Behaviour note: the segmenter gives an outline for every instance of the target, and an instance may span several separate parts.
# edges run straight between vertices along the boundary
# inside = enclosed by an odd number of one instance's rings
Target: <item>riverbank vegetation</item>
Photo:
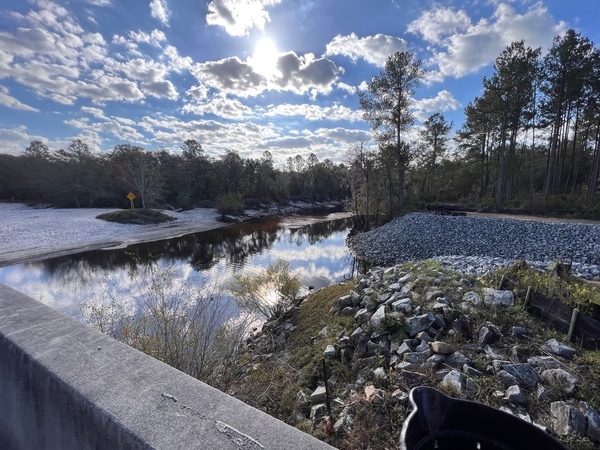
[[[128,192],[134,192],[137,207],[168,206],[182,208],[218,203],[224,211],[237,211],[265,200],[303,199],[309,201],[347,200],[348,207],[367,220],[361,226],[366,229],[407,209],[420,209],[429,203],[450,202],[479,209],[517,209],[548,212],[560,211],[587,218],[597,218],[599,209],[598,183],[600,174],[600,51],[588,38],[570,30],[556,38],[543,57],[541,48],[528,48],[523,41],[513,42],[497,57],[492,75],[482,79],[482,93],[465,106],[465,120],[452,137],[453,124],[439,110],[424,120],[415,134],[411,105],[425,74],[421,62],[408,52],[399,52],[390,56],[385,66],[359,95],[364,120],[373,127],[373,140],[363,139],[350,146],[342,161],[319,160],[314,153],[287,158],[282,165],[275,166],[273,154],[266,150],[260,158],[244,158],[234,150],[215,157],[206,154],[203,147],[211,145],[190,139],[183,141],[178,151],[160,149],[151,152],[132,144],[120,144],[107,153],[93,153],[82,140],[75,140],[65,149],[51,151],[42,141],[32,141],[20,156],[0,154],[0,200],[43,203],[59,207],[129,207]]]
[[[175,219],[159,211],[148,209],[131,209],[127,210],[122,210],[101,214],[96,217],[98,219],[125,224],[138,224],[142,225],[151,224],[157,224],[175,220]]]

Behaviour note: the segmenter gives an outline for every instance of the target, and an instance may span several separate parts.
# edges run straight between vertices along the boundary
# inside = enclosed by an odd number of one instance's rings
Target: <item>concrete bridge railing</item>
[[[230,449],[235,450],[284,449],[326,449],[331,447],[205,384],[56,311],[4,285],[0,285],[0,449],[79,449]]]

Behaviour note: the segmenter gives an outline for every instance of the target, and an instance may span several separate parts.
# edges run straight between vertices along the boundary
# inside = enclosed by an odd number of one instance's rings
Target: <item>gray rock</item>
[[[552,417],[552,427],[557,434],[564,436],[572,434],[579,436],[585,436],[585,416],[579,409],[562,401],[551,402],[550,409]]]
[[[478,334],[478,341],[479,345],[483,347],[489,344],[493,343],[498,340],[499,336],[490,328],[484,326],[479,329]]]
[[[513,326],[512,329],[511,337],[512,337],[517,340],[521,341],[527,339],[528,332],[527,332],[526,328],[519,326]]]
[[[344,307],[340,312],[340,315],[343,316],[350,316],[354,314],[355,314],[355,308],[350,306],[346,306],[348,307]]]
[[[408,343],[402,343],[401,345],[396,352],[398,355],[402,356],[406,353],[412,352],[413,350],[406,344]]]
[[[370,321],[371,325],[377,329],[381,328],[384,326],[385,322],[385,305],[380,305],[376,312],[371,316]]]
[[[425,351],[429,349],[427,340],[426,342],[424,339],[415,349],[415,352],[421,352]]]
[[[327,411],[327,407],[325,404],[321,403],[321,404],[314,405],[311,409],[310,415],[310,419],[314,421],[315,421],[321,418],[326,415]]]
[[[600,442],[600,415],[597,411],[592,408],[585,402],[580,402],[579,407],[580,410],[584,415],[586,419],[586,434],[589,439],[597,443]]]
[[[462,368],[465,364],[471,365],[473,363],[461,352],[457,351],[452,354],[448,356],[446,361],[450,366],[454,367],[458,367]]]
[[[300,390],[296,395],[296,402],[298,406],[301,411],[308,412],[308,409],[311,403],[310,396],[310,391],[304,390]]]
[[[423,364],[431,355],[431,351],[429,350],[425,350],[427,351],[419,352],[415,352],[405,353],[403,356],[403,360],[412,364]]]
[[[335,307],[340,310],[344,309],[345,307],[349,307],[353,306],[353,299],[351,295],[350,294],[339,298],[338,299],[334,301],[334,307]]]
[[[479,294],[475,292],[468,292],[463,295],[463,302],[467,302],[472,304],[475,305],[479,305],[483,302]]]
[[[448,344],[444,342],[439,341],[435,341],[428,344],[429,348],[435,353],[444,354],[450,354],[454,353],[454,351],[453,347]]]
[[[518,385],[526,389],[533,389],[536,385],[538,381],[538,376],[537,374],[530,365],[523,363],[517,364],[508,364],[503,366],[503,370],[507,372],[516,378]]]
[[[547,387],[551,387],[564,395],[572,395],[578,382],[577,378],[565,370],[559,368],[557,369],[549,369],[545,370],[541,373],[541,377]]]
[[[513,404],[525,406],[528,404],[527,398],[523,393],[518,385],[511,385],[506,391],[506,396],[507,400]]]
[[[426,290],[425,294],[425,298],[426,302],[430,302],[433,298],[442,297],[444,296],[444,293],[439,287],[435,286],[431,286]]]
[[[574,348],[566,344],[562,343],[555,339],[551,339],[541,346],[542,351],[547,351],[558,356],[567,358],[571,358],[575,355],[576,351]]]
[[[359,324],[363,324],[369,321],[371,317],[372,314],[366,309],[368,308],[360,308],[356,313],[354,317],[354,318]]]
[[[404,314],[408,314],[412,313],[413,304],[411,299],[409,298],[401,298],[399,299],[394,301],[391,305],[392,310],[398,312],[400,312]]]
[[[351,407],[345,407],[340,414],[338,420],[334,423],[333,427],[336,434],[342,435],[350,433],[352,429],[354,422],[354,418],[352,414],[352,410]]]
[[[466,339],[471,339],[472,335],[471,323],[467,317],[462,315],[456,319],[452,322],[452,330],[457,334],[461,336]]]
[[[467,364],[464,364],[462,369],[463,373],[469,376],[473,376],[480,377],[484,376],[484,373],[474,368]]]
[[[517,378],[505,370],[500,370],[496,375],[504,385],[507,388],[513,385],[518,385],[518,381]]]
[[[501,360],[503,361],[509,359],[502,353],[501,353],[495,348],[489,345],[485,345],[483,349],[487,357],[494,360]]]
[[[406,323],[407,330],[408,335],[412,337],[417,335],[419,332],[427,330],[435,321],[435,316],[431,313],[421,315],[407,318]]]
[[[441,383],[441,386],[447,388],[445,389],[450,389],[459,394],[462,392],[462,374],[457,370],[451,370],[444,378]]]
[[[373,372],[374,378],[380,381],[386,381],[388,380],[388,376],[384,368],[382,367],[377,367]]]
[[[478,384],[471,378],[467,378],[465,385],[465,389],[466,393],[470,396],[474,396],[475,395],[479,392],[480,388]]]
[[[437,370],[442,364],[445,360],[446,356],[442,354],[435,354],[428,358],[425,364],[429,367],[434,370]]]
[[[310,396],[310,400],[313,405],[316,405],[325,401],[326,399],[326,390],[325,386],[318,386],[313,392]]]
[[[324,357],[329,358],[335,358],[337,353],[335,348],[334,345],[328,344],[323,354]]]
[[[514,306],[514,295],[512,291],[506,290],[497,290],[489,288],[483,288],[484,299],[484,303],[489,306]]]
[[[551,369],[555,369],[560,368],[560,363],[554,358],[550,356],[534,356],[527,359],[527,361],[532,367],[537,368],[542,370]]]
[[[423,331],[419,333],[414,337],[419,341],[422,342],[422,341],[429,342],[433,342],[434,340],[427,332]]]
[[[539,400],[547,400],[551,401],[555,399],[555,397],[553,393],[545,388],[541,383],[537,385],[536,394],[536,398]]]
[[[365,334],[362,328],[361,327],[357,327],[350,336],[350,340],[355,343],[358,342],[359,337]]]

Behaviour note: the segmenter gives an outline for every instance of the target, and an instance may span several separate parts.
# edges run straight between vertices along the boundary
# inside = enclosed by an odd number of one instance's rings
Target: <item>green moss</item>
[[[111,222],[115,222],[123,224],[138,224],[142,225],[151,224],[158,224],[175,220],[177,220],[172,217],[159,211],[148,209],[131,209],[127,210],[121,210],[99,215],[95,218]]]

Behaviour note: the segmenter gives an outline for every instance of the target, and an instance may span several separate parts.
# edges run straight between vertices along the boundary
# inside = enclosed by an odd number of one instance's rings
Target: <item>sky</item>
[[[181,0],[0,0],[0,153],[21,154],[32,140],[42,140],[51,150],[66,149],[73,139],[82,139],[93,151],[106,152],[125,142],[151,150],[162,148],[176,153],[186,139],[197,139],[207,155],[217,157],[232,149],[245,158],[258,157],[269,150],[277,165],[298,154],[341,162],[358,139],[370,139],[370,125],[363,121],[357,94],[382,70],[388,56],[397,51],[411,51],[428,71],[410,106],[417,121],[405,139],[413,139],[424,120],[438,111],[459,130],[464,120],[464,107],[482,92],[482,77],[491,75],[494,60],[512,41],[519,40],[546,53],[554,37],[572,28],[597,44],[600,40],[600,3],[596,0],[503,0],[446,1],[410,0]]]

